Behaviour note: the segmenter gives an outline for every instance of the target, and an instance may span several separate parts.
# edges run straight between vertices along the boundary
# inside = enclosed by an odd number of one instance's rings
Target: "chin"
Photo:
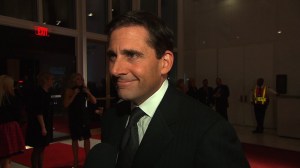
[[[124,91],[119,91],[118,93],[119,97],[123,99],[123,100],[127,100],[132,101],[136,99],[136,98],[135,94],[131,91],[126,91],[122,90]]]
[[[122,94],[118,94],[120,95],[118,96],[124,100],[132,100],[132,97],[127,95]]]

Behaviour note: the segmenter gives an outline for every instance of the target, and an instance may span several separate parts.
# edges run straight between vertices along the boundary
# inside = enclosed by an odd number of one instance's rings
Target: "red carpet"
[[[249,144],[242,144],[247,158],[252,168],[300,168],[300,152],[279,149],[257,145]],[[68,168],[72,167],[73,162],[73,158],[71,145],[60,143],[53,143],[47,147],[45,152],[44,167],[47,168]],[[29,149],[24,152],[26,153],[12,157],[12,161],[21,164],[25,166],[30,167],[30,156],[33,149]],[[84,160],[84,152],[83,148],[80,148],[79,153],[80,166],[82,167]]]
[[[243,144],[243,147],[249,162],[251,166],[251,168],[300,168],[300,152],[286,150],[268,147],[257,145],[247,144]]]
[[[47,168],[68,168],[72,167],[73,163],[73,158],[72,149],[71,145],[69,145],[61,143],[53,143],[48,146],[45,150],[44,167]],[[30,158],[32,150],[33,149],[27,149],[24,154],[17,155],[12,158],[12,161],[25,166],[30,167],[31,163],[30,162]],[[80,162],[79,164],[82,168],[83,166],[85,156],[83,148],[79,148],[79,160]]]

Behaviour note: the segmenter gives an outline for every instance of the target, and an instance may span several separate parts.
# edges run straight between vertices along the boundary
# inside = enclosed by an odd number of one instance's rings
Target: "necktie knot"
[[[127,127],[135,126],[136,124],[140,119],[140,118],[144,116],[145,114],[139,107],[135,107],[132,111],[130,115],[130,117]]]

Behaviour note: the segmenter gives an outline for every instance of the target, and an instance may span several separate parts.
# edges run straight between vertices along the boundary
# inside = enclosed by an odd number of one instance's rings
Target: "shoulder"
[[[74,89],[70,88],[66,88],[65,91],[65,93],[74,92]]]
[[[216,112],[212,110],[212,109],[196,100],[184,95],[166,93],[164,99],[158,109],[154,115],[153,120],[155,119],[155,115],[161,121],[165,122],[165,124],[172,133],[176,136],[190,136],[195,139],[191,140],[197,144],[206,139],[214,140],[215,138],[219,139],[220,135],[229,133],[232,134],[232,129],[229,123],[224,119]],[[158,112],[160,114],[155,114]],[[187,141],[190,143],[191,141]]]
[[[163,112],[165,116],[169,116],[178,117],[178,120],[186,119],[187,120],[200,122],[203,120],[215,120],[218,118],[218,114],[210,108],[202,103],[200,101],[193,98],[175,90],[171,88],[169,89],[168,89],[159,107],[162,112],[163,110]]]
[[[67,96],[74,94],[74,90],[70,88],[66,88],[64,92],[64,95]]]
[[[3,97],[3,103],[1,103],[5,106],[7,106],[14,105],[17,100],[18,100],[16,96],[11,95],[7,95]]]
[[[102,119],[104,122],[108,121],[110,122],[114,120],[119,118],[123,118],[124,116],[128,116],[130,112],[130,102],[128,101],[123,101],[118,103],[113,107],[109,108],[108,110],[103,113],[103,115]]]

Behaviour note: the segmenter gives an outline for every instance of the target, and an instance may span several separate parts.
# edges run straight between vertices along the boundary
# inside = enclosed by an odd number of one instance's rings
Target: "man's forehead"
[[[123,37],[134,37],[141,38],[143,35],[148,41],[150,36],[150,35],[148,30],[145,27],[137,25],[132,25],[130,26],[125,26],[117,28],[114,30],[112,32],[109,37],[108,41],[111,41],[112,38],[119,38],[121,34],[122,36]]]
[[[114,50],[117,48],[120,50],[133,50],[137,49],[141,46],[147,45],[148,47],[153,48],[150,42],[149,36],[147,35],[143,35],[140,33],[136,32],[132,33],[133,32],[122,31],[124,32],[117,32],[117,33],[112,35],[109,40],[108,43],[108,49]]]

